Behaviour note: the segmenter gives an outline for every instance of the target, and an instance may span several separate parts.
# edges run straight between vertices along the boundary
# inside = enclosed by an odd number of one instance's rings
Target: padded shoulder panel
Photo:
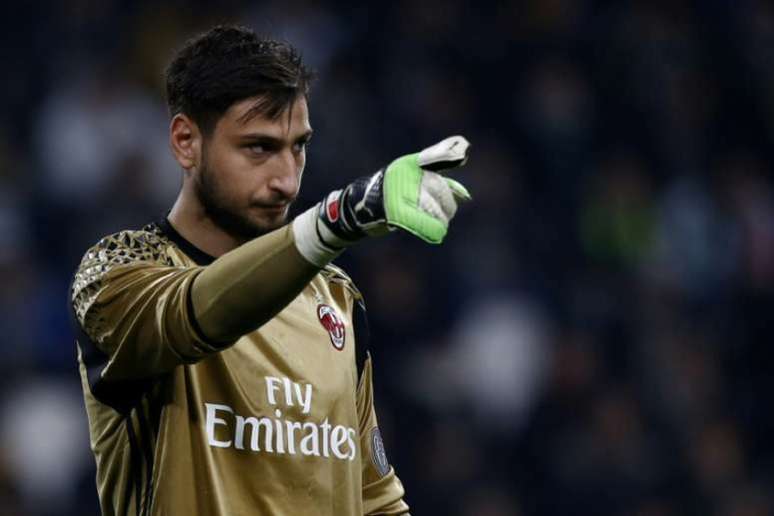
[[[77,320],[83,325],[87,313],[102,285],[103,278],[115,267],[135,262],[145,262],[162,265],[174,265],[171,259],[165,252],[170,243],[155,224],[150,224],[139,230],[126,230],[104,237],[86,252],[74,276],[70,293],[71,299]]]

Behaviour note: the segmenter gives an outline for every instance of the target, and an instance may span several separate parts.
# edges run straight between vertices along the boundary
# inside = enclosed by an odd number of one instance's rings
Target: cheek
[[[235,151],[227,152],[214,153],[208,161],[208,166],[211,174],[215,175],[218,183],[219,189],[222,195],[234,201],[241,199],[247,199],[252,191],[256,188],[256,176],[254,172],[254,167],[248,158],[241,153]]]

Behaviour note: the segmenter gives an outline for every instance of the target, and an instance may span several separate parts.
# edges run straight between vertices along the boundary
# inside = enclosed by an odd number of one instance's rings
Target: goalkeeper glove
[[[367,236],[380,236],[399,227],[430,243],[440,244],[446,235],[449,222],[456,212],[458,200],[466,201],[472,199],[465,187],[457,181],[436,173],[463,165],[467,159],[469,144],[463,136],[452,136],[418,153],[402,156],[373,175],[359,178],[343,189],[331,192],[325,199],[294,220],[293,229],[298,249],[308,261],[322,267],[349,246]]]

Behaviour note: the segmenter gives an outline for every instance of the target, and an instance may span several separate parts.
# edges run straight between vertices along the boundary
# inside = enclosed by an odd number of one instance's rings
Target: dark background
[[[404,234],[362,244],[338,260],[365,293],[371,319],[379,416],[389,456],[405,484],[413,513],[476,516],[524,515],[753,516],[773,514],[774,462],[770,322],[774,287],[774,198],[771,169],[774,128],[774,6],[762,1],[619,1],[536,0],[521,2],[406,1],[373,3],[294,1],[273,2],[83,1],[6,4],[0,12],[0,410],[0,512],[4,515],[97,515],[94,470],[66,308],[68,282],[83,252],[101,236],[156,219],[174,202],[181,175],[168,150],[161,72],[173,49],[187,37],[218,22],[237,21],[296,44],[320,75],[310,101],[315,134],[297,211],[309,206],[326,192],[451,134],[465,134],[474,145],[469,166],[454,175],[470,188],[475,202],[462,208],[443,246],[428,246]]]

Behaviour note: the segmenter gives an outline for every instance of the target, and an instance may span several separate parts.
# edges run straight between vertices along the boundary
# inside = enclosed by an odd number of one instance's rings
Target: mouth
[[[281,214],[288,208],[288,204],[279,204],[275,205],[260,205],[256,207],[266,213],[272,214],[276,215]]]

